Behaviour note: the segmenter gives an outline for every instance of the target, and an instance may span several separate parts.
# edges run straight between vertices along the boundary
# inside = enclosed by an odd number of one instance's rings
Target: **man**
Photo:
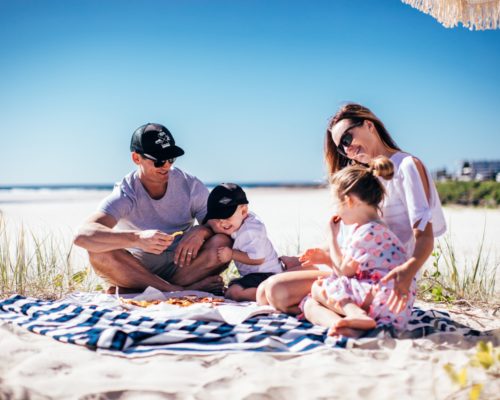
[[[111,285],[109,292],[113,292],[117,286],[122,291],[137,291],[152,286],[163,291],[174,291],[186,289],[194,289],[215,292],[221,291],[223,284],[219,274],[226,266],[218,261],[217,248],[230,244],[226,235],[214,235],[210,229],[201,225],[193,226],[195,219],[201,224],[206,214],[208,190],[199,179],[173,167],[176,158],[183,155],[184,151],[176,145],[173,136],[165,126],[149,123],[140,127],[133,133],[130,148],[137,170],[132,172],[116,185],[112,193],[100,203],[98,209],[80,228],[74,240],[75,244],[84,248],[89,252],[90,261],[95,271]],[[184,234],[177,236],[171,234],[180,231]]]

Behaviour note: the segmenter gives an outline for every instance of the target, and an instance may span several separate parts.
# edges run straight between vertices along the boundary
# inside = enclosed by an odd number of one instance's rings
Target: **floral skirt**
[[[369,308],[368,315],[376,321],[378,325],[392,325],[399,330],[404,330],[410,318],[415,298],[415,292],[416,282],[414,281],[411,288],[406,308],[397,314],[392,312],[387,305],[387,303],[393,287],[393,280],[386,285],[382,285],[374,282],[341,276],[341,277],[332,276],[324,280],[324,287],[329,298],[337,302],[350,301],[360,307],[364,304],[367,297],[371,292],[374,295],[373,300]]]

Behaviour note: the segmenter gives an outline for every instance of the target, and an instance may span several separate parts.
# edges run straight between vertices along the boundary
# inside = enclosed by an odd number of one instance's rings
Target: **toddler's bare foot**
[[[364,330],[368,330],[372,329],[376,327],[376,321],[367,315],[360,314],[353,316],[347,316],[339,320],[335,325],[336,328],[347,328]]]

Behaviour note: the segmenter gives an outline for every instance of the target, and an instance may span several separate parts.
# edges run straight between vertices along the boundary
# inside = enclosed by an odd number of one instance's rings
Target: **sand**
[[[445,335],[416,340],[398,340],[386,339],[374,349],[329,350],[300,355],[255,354],[251,353],[198,355],[164,355],[131,360],[99,354],[85,348],[58,342],[11,325],[1,325],[0,330],[0,398],[65,399],[273,399],[380,399],[428,399],[467,398],[466,392],[459,393],[444,371],[443,365],[449,362],[460,368],[474,351],[474,342]],[[270,236],[281,253],[293,254],[299,250],[321,243],[329,206],[328,190],[294,189],[250,189],[248,193],[252,209],[265,221]],[[34,197],[32,193],[17,194],[17,202],[12,193],[0,195],[0,208],[13,234],[23,224],[36,233],[53,232],[69,244],[75,228],[96,206],[105,192],[50,193]],[[445,213],[451,227],[452,240],[466,256],[478,248],[486,220],[485,246],[489,248],[493,257],[499,257],[500,211],[456,208],[446,208]],[[500,315],[475,309],[457,308],[454,318],[477,329],[500,329]],[[481,373],[471,376],[477,381],[487,381],[483,398],[500,398],[500,380],[488,379]],[[85,253],[77,250],[75,256],[85,263]]]

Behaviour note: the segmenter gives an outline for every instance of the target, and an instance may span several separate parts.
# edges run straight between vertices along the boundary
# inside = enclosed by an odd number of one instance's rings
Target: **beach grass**
[[[500,261],[493,258],[489,250],[485,248],[485,229],[477,250],[466,257],[459,257],[449,234],[443,238],[437,240],[432,255],[432,268],[425,269],[418,283],[418,297],[423,300],[438,303],[448,303],[467,302],[473,304],[490,304],[498,307],[500,303],[500,295],[496,290],[496,278],[500,265]]]
[[[0,292],[3,297],[16,293],[27,296],[32,296],[49,299],[55,299],[63,297],[67,293],[75,291],[94,291],[103,289],[99,279],[88,265],[73,265],[72,256],[73,246],[65,244],[51,232],[41,237],[28,230],[22,224],[15,235],[10,235],[5,219],[0,215]]]
[[[21,226],[16,230],[9,230],[6,222],[0,213],[0,294],[5,297],[14,293],[48,299],[56,299],[74,291],[85,291],[89,292],[102,291],[104,285],[102,281],[94,272],[88,262],[75,264],[72,255],[74,246],[63,242],[50,232],[41,237]],[[449,236],[437,241],[433,254],[432,267],[424,271],[418,283],[418,297],[427,302],[452,304],[460,302],[500,306],[499,294],[496,290],[495,281],[500,262],[492,259],[484,244],[484,234],[478,250],[468,259],[460,259]],[[226,284],[239,275],[235,266],[232,262],[229,267],[221,274]],[[296,252],[300,250],[300,238],[292,246]]]

